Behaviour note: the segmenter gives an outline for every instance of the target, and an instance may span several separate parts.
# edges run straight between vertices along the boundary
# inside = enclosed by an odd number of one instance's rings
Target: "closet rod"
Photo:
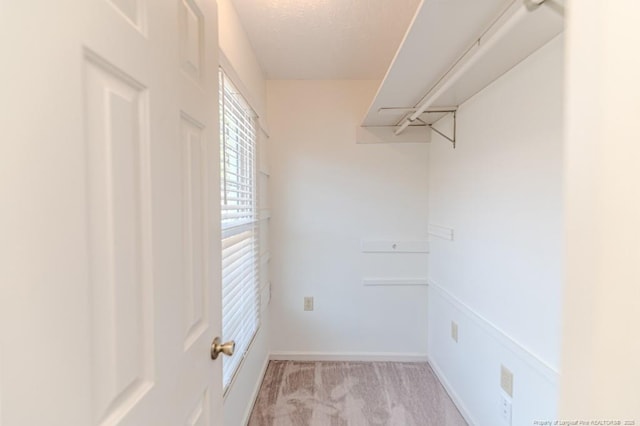
[[[528,8],[523,6],[523,2],[528,0],[514,0],[473,43],[465,52],[450,68],[426,94],[414,113],[400,122],[394,133],[398,135],[401,133],[422,114],[447,90],[478,60],[499,41],[508,34],[509,30],[518,24],[529,12]],[[542,4],[544,0],[537,5]]]

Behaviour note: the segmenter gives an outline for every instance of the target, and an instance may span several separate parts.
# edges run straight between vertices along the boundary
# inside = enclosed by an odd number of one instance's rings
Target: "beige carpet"
[[[444,426],[461,426],[466,424],[427,363],[359,362],[315,362],[271,361],[269,365],[250,420],[249,426]]]

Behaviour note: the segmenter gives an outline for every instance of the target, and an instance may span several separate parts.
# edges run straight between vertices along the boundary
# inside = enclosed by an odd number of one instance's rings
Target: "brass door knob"
[[[211,348],[211,357],[213,360],[217,359],[220,353],[222,353],[228,356],[233,355],[235,347],[235,341],[230,341],[225,343],[221,343],[221,339],[217,336],[213,341]]]

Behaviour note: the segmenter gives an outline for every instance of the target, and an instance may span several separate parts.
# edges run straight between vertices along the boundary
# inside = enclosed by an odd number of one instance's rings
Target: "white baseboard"
[[[430,357],[428,361],[435,374],[440,383],[442,384],[446,391],[458,410],[461,414],[469,426],[474,426],[478,424],[472,417],[462,400],[446,378],[446,377],[437,364]]]
[[[260,374],[250,398],[251,403],[247,405],[247,410],[245,413],[242,424],[246,426],[248,423],[259,394],[260,389],[263,382],[270,359],[270,357],[266,356]]]
[[[302,352],[291,352],[282,351],[271,353],[269,358],[272,360],[312,361],[369,361],[414,362],[427,362],[428,358],[426,353],[373,353],[369,352],[347,353]]]

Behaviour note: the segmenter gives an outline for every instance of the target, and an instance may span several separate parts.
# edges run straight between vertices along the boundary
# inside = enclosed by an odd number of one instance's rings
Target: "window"
[[[251,108],[220,68],[219,79],[220,95],[221,187],[222,263],[222,326],[223,340],[235,340],[236,345],[234,356],[223,358],[223,386],[227,388],[243,359],[260,324],[260,315],[258,265],[258,231],[256,167],[256,116]]]

